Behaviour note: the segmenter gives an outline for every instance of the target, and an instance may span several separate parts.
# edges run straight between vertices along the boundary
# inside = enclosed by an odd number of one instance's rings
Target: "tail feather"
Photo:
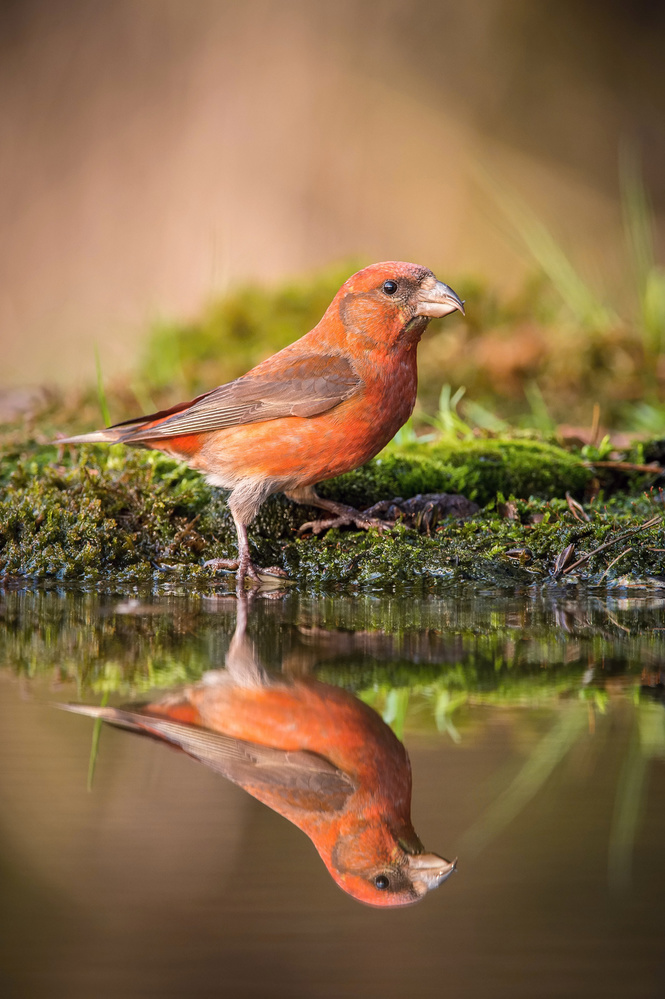
[[[100,719],[114,725],[136,731],[141,731],[142,727],[138,720],[140,712],[130,712],[112,707],[104,707],[91,705],[68,703],[59,703],[55,705],[60,709]]]
[[[51,443],[58,444],[72,444],[95,443],[119,443],[122,439],[122,434],[113,428],[100,430],[85,434],[77,435],[69,437],[59,438]]]
[[[190,402],[180,403],[170,408],[122,422],[107,428],[84,434],[58,439],[52,443],[61,444],[108,443],[118,443],[143,444],[142,431],[150,429],[177,413],[184,411],[204,397],[200,396]]]

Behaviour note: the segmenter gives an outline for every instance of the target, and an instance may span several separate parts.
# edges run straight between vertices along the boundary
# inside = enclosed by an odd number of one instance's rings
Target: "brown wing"
[[[285,751],[248,742],[195,725],[175,721],[143,711],[78,705],[60,705],[68,710],[100,718],[112,724],[141,734],[155,737],[170,743],[280,811],[280,804],[293,808],[331,812],[340,810],[356,787],[351,779],[327,759],[309,751]]]
[[[124,442],[158,440],[163,438],[207,432],[243,424],[290,416],[311,417],[333,408],[359,390],[363,383],[347,358],[335,355],[315,355],[292,360],[287,357],[277,363],[277,354],[269,365],[259,366],[248,374],[195,399],[192,404],[181,404],[173,409],[117,425],[119,430],[126,428],[121,437]]]

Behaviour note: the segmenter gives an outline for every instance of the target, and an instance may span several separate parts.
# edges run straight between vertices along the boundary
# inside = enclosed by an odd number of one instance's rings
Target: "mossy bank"
[[[612,581],[619,576],[659,586],[665,535],[660,520],[631,543],[620,541],[626,532],[655,517],[661,508],[658,493],[641,491],[649,480],[639,481],[636,493],[586,502],[594,472],[577,456],[552,444],[533,440],[472,439],[392,446],[363,468],[321,485],[322,493],[363,508],[381,500],[427,493],[461,493],[483,508],[462,520],[444,516],[422,533],[398,523],[390,532],[331,531],[320,537],[297,537],[297,528],[317,513],[276,496],[267,501],[250,533],[258,563],[282,565],[294,583],[325,588],[356,587],[383,589],[406,587],[435,588],[463,579],[498,585],[530,584],[550,579],[561,553],[571,545],[565,580]],[[198,474],[157,453],[114,447],[59,448],[9,436],[0,455],[0,576],[6,580],[52,580],[124,587],[169,580],[209,583],[213,573],[202,565],[206,559],[235,555],[235,531],[221,491],[210,488]],[[569,573],[573,561],[616,537],[620,540]],[[582,514],[571,500],[582,502]]]

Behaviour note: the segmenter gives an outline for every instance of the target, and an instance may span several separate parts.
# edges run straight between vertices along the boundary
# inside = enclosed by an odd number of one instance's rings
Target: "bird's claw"
[[[259,584],[264,581],[264,577],[279,578],[288,578],[288,573],[278,566],[264,567],[256,566],[249,560],[243,562],[237,559],[228,559],[218,558],[205,561],[204,567],[219,571],[237,571],[237,586],[243,586],[247,577],[255,584]]]
[[[238,569],[239,563],[237,559],[230,559],[217,558],[208,560],[203,564],[204,568],[209,568],[215,571],[234,571]]]
[[[256,574],[260,577],[266,575],[272,577],[285,578],[289,579],[288,573],[280,567],[276,566],[269,567],[259,567]]]
[[[394,527],[396,523],[372,517],[365,517],[362,513],[354,511],[347,514],[340,515],[330,518],[317,520],[305,523],[298,530],[298,534],[311,533],[317,535],[330,529],[346,526],[355,526],[361,530],[377,529],[381,533]]]
[[[265,567],[255,566],[250,560],[244,567],[240,565],[237,572],[236,583],[236,587],[237,591],[244,591],[248,578],[250,581],[250,586],[252,590],[257,590],[266,584],[278,585],[278,581],[280,581],[288,579],[288,573],[284,570],[277,566]]]

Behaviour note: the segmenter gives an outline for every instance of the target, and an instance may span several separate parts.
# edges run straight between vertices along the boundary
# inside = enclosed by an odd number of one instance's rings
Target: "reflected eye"
[[[384,890],[388,889],[390,883],[388,877],[384,875],[378,875],[374,880],[375,887],[379,890]]]
[[[397,291],[398,285],[394,280],[388,280],[384,282],[383,289],[384,292],[389,295],[393,295]]]

